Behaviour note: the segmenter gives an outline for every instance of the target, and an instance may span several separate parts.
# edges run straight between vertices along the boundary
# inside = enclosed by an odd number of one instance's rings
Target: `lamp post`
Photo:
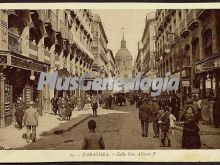
[[[179,71],[180,69],[180,84],[179,82],[180,88],[180,111],[182,111],[183,107],[183,91],[182,82],[182,78],[183,62],[183,52],[181,52],[178,56],[177,58],[179,62],[180,66]],[[169,35],[173,35],[177,37],[177,42],[179,45],[180,41],[181,41],[185,40],[177,34],[175,33],[171,33],[167,32],[167,36]],[[165,50],[166,53],[170,53],[171,52],[171,48],[167,48],[167,50]],[[182,47],[181,48],[182,50]]]

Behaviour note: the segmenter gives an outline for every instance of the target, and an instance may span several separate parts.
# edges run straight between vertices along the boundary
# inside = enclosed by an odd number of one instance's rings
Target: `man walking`
[[[96,98],[93,98],[92,101],[92,106],[91,104],[93,111],[93,116],[97,116],[98,102]]]
[[[159,128],[158,117],[157,119],[158,113],[160,108],[156,101],[156,99],[155,97],[152,101],[151,106],[152,118],[153,126],[154,134],[154,138],[160,137],[159,136]]]
[[[23,119],[24,123],[24,124],[26,127],[27,131],[26,134],[27,132],[27,137],[26,139],[29,144],[29,141],[31,138],[34,143],[36,139],[36,128],[38,125],[38,114],[37,109],[33,108],[33,106],[34,102],[32,100],[30,103],[30,107],[25,111]],[[32,129],[32,137],[30,136],[31,132]]]
[[[150,120],[151,110],[150,112],[150,107],[147,102],[147,100],[142,101],[144,102],[140,107],[139,114],[139,118],[141,121],[142,135],[143,137],[147,137],[148,135],[148,129]]]

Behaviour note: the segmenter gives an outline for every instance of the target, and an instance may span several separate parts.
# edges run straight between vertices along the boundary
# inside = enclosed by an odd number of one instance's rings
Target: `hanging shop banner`
[[[220,68],[220,57],[215,58],[210,60],[208,60],[200,64],[197,64],[195,67],[196,74],[197,73],[207,71],[212,70],[216,68]]]

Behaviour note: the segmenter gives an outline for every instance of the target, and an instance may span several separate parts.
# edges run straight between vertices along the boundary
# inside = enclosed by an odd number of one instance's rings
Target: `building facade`
[[[190,10],[186,9],[182,10],[165,10],[157,10],[156,15],[157,26],[156,35],[156,45],[158,65],[158,70],[160,75],[164,76],[166,72],[171,72],[172,76],[179,76],[182,69],[182,77],[183,75],[182,84],[184,87],[184,94],[191,94],[194,89],[198,89],[201,91],[199,93],[204,96],[210,92],[215,94],[219,94],[219,61],[220,55],[219,53],[220,49],[219,45],[220,41],[220,30],[219,26],[220,20],[218,19],[220,15],[220,10]],[[167,48],[172,50],[167,54]]]
[[[111,49],[108,49],[107,57],[108,61],[108,65],[107,68],[109,77],[116,78],[117,76],[117,70],[115,62],[115,58]]]
[[[107,47],[108,41],[103,25],[100,17],[98,14],[94,14],[93,17],[92,26],[93,42],[92,40],[91,50],[94,56],[94,63],[92,67],[92,69],[95,73],[95,76],[107,77],[108,75],[108,73],[106,65],[108,65],[108,59],[107,57],[108,49]]]
[[[0,94],[0,126],[2,127],[9,124],[13,121],[16,102],[19,98],[27,104],[31,101],[38,99],[41,110],[40,114],[50,111],[50,100],[56,95],[70,95],[72,92],[59,92],[51,90],[46,85],[42,91],[37,91],[37,86],[39,78],[40,72],[51,72],[58,71],[58,76],[69,76],[80,75],[90,70],[94,59],[90,51],[92,39],[91,27],[92,19],[92,15],[90,10],[0,10],[0,19],[1,23],[0,30],[0,85],[1,89]]]
[[[155,45],[156,36],[155,33],[156,21],[155,16],[155,12],[148,14],[145,21],[145,26],[143,34],[141,40],[138,44],[138,54],[136,59],[137,63],[137,68],[138,72],[141,72],[143,76],[151,77],[152,78],[156,78],[157,74],[156,54]]]

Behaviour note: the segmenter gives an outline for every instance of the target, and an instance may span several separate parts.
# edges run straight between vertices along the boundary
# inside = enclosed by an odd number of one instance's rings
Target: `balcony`
[[[186,27],[186,20],[185,19],[181,22],[179,30],[180,34],[181,37],[185,38],[189,35],[189,31]]]
[[[199,23],[197,19],[196,18],[196,14],[195,10],[191,10],[188,14],[186,18],[186,23],[187,21],[186,25],[187,23],[187,28],[192,31],[196,28],[197,28]]]
[[[176,13],[176,10],[174,9],[170,9],[169,11],[172,16]]]
[[[38,48],[36,44],[34,44],[31,40],[29,43],[29,48],[33,50],[34,51],[38,51]],[[34,42],[35,42],[35,41],[34,40]]]
[[[158,28],[158,31],[163,32],[164,30],[164,22],[161,22]]]
[[[196,9],[196,15],[198,19],[202,21],[206,19],[211,13],[211,10],[198,9],[197,11]]]
[[[49,30],[49,28],[54,29],[52,30],[57,31],[57,16],[50,10],[48,10],[45,16],[45,21],[44,19],[45,23],[45,26],[46,30]]]
[[[8,50],[17,54],[22,54],[22,46],[21,42],[22,40],[18,35],[11,31],[9,31],[8,34]]]
[[[67,25],[65,25],[60,19],[60,29],[57,31],[60,31],[62,36],[62,38],[67,39],[70,41],[72,41],[73,40],[72,33],[68,28]]]
[[[166,13],[165,18],[167,22],[170,22],[171,21],[172,11],[173,10],[170,10],[166,11]]]
[[[176,36],[174,36],[174,41],[175,43],[178,42],[179,38]],[[173,32],[178,35],[179,35],[179,28],[178,28]]]
[[[173,35],[169,35],[168,38],[169,45],[171,46],[175,44],[174,36]]]

